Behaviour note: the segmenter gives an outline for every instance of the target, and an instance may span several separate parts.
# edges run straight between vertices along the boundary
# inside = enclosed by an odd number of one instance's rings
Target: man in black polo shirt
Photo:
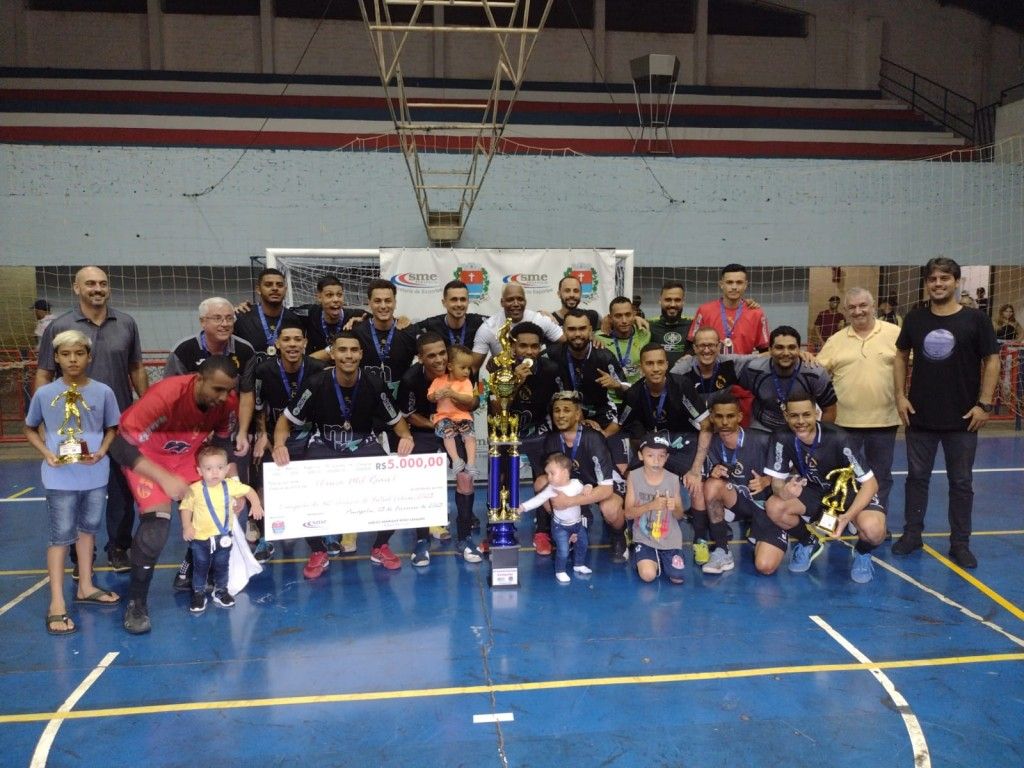
[[[793,573],[806,572],[823,546],[808,530],[804,521],[814,523],[822,517],[822,499],[832,491],[834,481],[827,476],[833,471],[851,467],[859,486],[855,495],[847,497],[845,509],[839,517],[833,537],[839,537],[851,522],[856,526],[858,538],[851,567],[851,580],[865,584],[873,578],[872,550],[884,540],[886,529],[885,513],[876,497],[878,482],[842,428],[817,419],[814,397],[804,390],[794,390],[785,401],[786,428],[773,432],[766,459],[765,474],[772,478],[772,494],[765,503],[765,512],[769,520],[783,532],[796,540],[788,568]],[[766,542],[759,536],[755,551],[755,567],[763,574],[774,573],[786,551],[785,536],[774,535]]]
[[[582,484],[594,486],[592,490],[570,498],[559,493],[549,502],[555,510],[576,504],[583,506],[598,504],[609,533],[613,562],[628,562],[624,529],[623,498],[614,491],[614,466],[612,457],[602,433],[584,422],[581,400],[577,392],[571,390],[554,393],[551,403],[551,421],[554,428],[544,436],[541,455],[545,458],[554,452],[563,453],[572,460],[571,478],[580,480]],[[534,487],[539,490],[547,484],[547,477],[541,473],[534,479]],[[546,516],[546,531],[550,531],[550,512],[545,513],[539,508],[537,512],[538,527],[542,516]],[[589,524],[591,516],[589,512],[585,517]]]
[[[480,314],[469,312],[469,295],[467,286],[460,280],[451,280],[444,286],[441,302],[445,309],[445,313],[426,318],[418,324],[421,332],[431,331],[439,334],[447,346],[458,344],[472,349],[476,333],[479,328],[487,318]]]
[[[279,418],[295,393],[301,388],[307,377],[325,368],[329,364],[306,355],[307,342],[304,326],[298,318],[284,318],[276,328],[275,356],[265,356],[263,360],[247,367],[240,380],[239,431],[235,449],[243,454],[248,450],[249,430],[254,429],[256,439],[252,446],[252,452],[257,466],[262,463],[270,445],[271,436]],[[309,440],[311,430],[308,424],[293,430],[287,442],[289,449],[301,453]],[[257,560],[265,561],[274,554],[274,545],[263,538],[262,522],[260,522],[260,539],[254,554]]]
[[[196,372],[203,360],[212,355],[224,355],[233,361],[239,370],[243,371],[256,352],[251,344],[234,334],[235,316],[234,306],[227,299],[220,297],[210,297],[199,304],[200,333],[180,339],[173,347],[167,359],[164,370],[164,377]]]
[[[441,335],[428,330],[420,335],[417,341],[419,363],[413,365],[402,378],[398,390],[398,404],[410,426],[415,444],[414,452],[432,453],[438,451],[440,446],[431,417],[436,411],[436,403],[427,398],[431,382],[436,378],[445,374],[448,357],[447,348]],[[477,563],[481,561],[482,554],[472,539],[474,488],[472,477],[463,470],[456,475],[455,503],[457,512],[456,521],[456,549],[466,562]],[[422,566],[429,564],[429,529],[417,529],[417,543],[412,559],[413,565]],[[458,440],[457,445],[463,450],[463,443]]]
[[[589,426],[602,432],[607,437],[618,432],[617,409],[610,396],[610,389],[618,389],[625,377],[615,356],[606,350],[595,348],[592,343],[593,331],[588,315],[581,310],[573,308],[568,311],[563,320],[563,329],[567,342],[548,347],[547,357],[557,363],[562,382],[570,389],[579,393],[585,421]]]
[[[361,368],[363,353],[359,340],[354,332],[343,331],[334,338],[330,351],[335,366],[308,377],[277,421],[274,433],[273,460],[281,467],[290,461],[288,442],[293,426],[301,426],[309,422],[316,428],[317,434],[306,450],[306,459],[386,455],[375,432],[380,425],[391,426],[398,438],[397,455],[404,456],[412,452],[413,440],[407,424],[383,380],[373,371]],[[391,550],[388,544],[393,531],[378,531],[371,552],[370,561],[391,570],[401,569],[401,561]],[[307,539],[313,551],[304,569],[304,577],[311,579],[318,578],[329,565],[325,542],[322,537]]]

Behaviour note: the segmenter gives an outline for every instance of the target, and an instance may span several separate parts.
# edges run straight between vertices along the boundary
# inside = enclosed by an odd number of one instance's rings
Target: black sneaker
[[[71,577],[73,581],[78,582],[80,577],[79,572],[79,566],[77,562],[73,564],[72,575]]]
[[[115,573],[126,573],[131,571],[131,565],[127,550],[113,546],[109,551],[108,556],[109,565]]]
[[[131,634],[144,634],[150,632],[151,628],[151,624],[146,605],[135,600],[129,600],[127,603],[123,621],[124,629]]]
[[[193,592],[190,605],[190,612],[197,614],[203,613],[206,609],[207,605],[207,600],[205,592]]]
[[[213,592],[213,601],[216,606],[224,608],[232,608],[235,604],[235,600],[231,594],[225,589],[218,589]]]
[[[628,554],[625,536],[621,535],[616,535],[611,541],[611,558],[613,563],[624,563],[628,562]]]
[[[175,591],[192,591],[192,563],[183,561],[174,578],[173,587]]]
[[[920,534],[904,533],[899,540],[893,543],[891,547],[891,552],[896,555],[906,555],[922,548],[923,542]]]
[[[978,563],[976,558],[970,550],[966,543],[952,544],[949,551],[949,558],[956,564],[962,568],[967,569],[975,569]]]

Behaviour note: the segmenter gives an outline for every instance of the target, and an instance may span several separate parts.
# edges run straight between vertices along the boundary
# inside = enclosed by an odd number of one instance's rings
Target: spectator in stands
[[[807,528],[805,521],[813,523],[822,517],[822,501],[833,489],[834,481],[827,476],[835,470],[851,467],[859,487],[856,494],[848,493],[832,538],[842,535],[850,522],[856,526],[857,538],[850,574],[855,583],[868,583],[873,577],[872,552],[884,539],[886,529],[885,512],[876,498],[877,482],[842,428],[817,420],[814,396],[802,390],[792,390],[783,404],[787,426],[773,433],[766,458],[765,474],[771,477],[772,494],[765,503],[765,512],[772,525],[758,525],[758,536],[755,548],[755,568],[766,576],[775,572],[785,553],[787,536],[796,540],[788,568],[793,573],[806,572],[822,549],[821,543]]]
[[[560,280],[557,287],[557,293],[560,303],[560,308],[551,315],[557,323],[563,326],[568,312],[574,309],[578,309],[589,317],[592,329],[599,329],[601,325],[600,315],[594,309],[583,309],[579,307],[582,297],[582,285],[579,279],[572,275],[567,275]]]
[[[816,317],[812,326],[810,340],[815,349],[820,350],[826,341],[835,333],[844,327],[846,321],[842,313],[838,311],[840,300],[839,296],[833,295],[828,300],[828,308],[819,312]]]
[[[61,379],[38,388],[30,403],[24,427],[25,438],[43,457],[41,473],[49,515],[49,542],[46,559],[50,585],[50,601],[45,622],[47,632],[54,635],[72,634],[78,629],[68,615],[63,591],[65,559],[71,544],[79,550],[79,576],[75,603],[111,605],[119,601],[119,596],[110,591],[96,588],[92,580],[92,556],[96,533],[103,522],[109,471],[107,452],[115,436],[120,415],[113,392],[107,385],[90,379],[86,373],[90,355],[91,341],[81,330],[67,330],[53,338],[52,345],[62,372]],[[87,452],[79,454],[77,463],[62,463],[62,445],[67,440],[84,441]],[[82,402],[67,399],[72,385],[77,389]],[[69,424],[68,411],[72,407],[79,416]],[[63,433],[68,426],[82,430],[78,435]]]
[[[526,309],[527,300],[523,286],[514,282],[509,282],[503,287],[500,302],[504,312],[492,316],[479,327],[472,349],[474,356],[474,370],[478,371],[489,355],[496,355],[500,353],[500,343],[498,339],[498,331],[505,321],[511,319],[513,327],[524,320],[533,324],[542,332],[541,340],[550,343],[564,341],[564,335],[561,328],[558,324],[542,313]]]
[[[885,321],[898,326],[902,326],[903,320],[903,316],[898,313],[896,298],[895,296],[890,296],[880,299],[879,308],[878,319]]]
[[[143,363],[140,336],[136,322],[131,316],[109,306],[111,291],[106,273],[98,267],[87,266],[78,270],[73,281],[73,290],[78,299],[78,306],[54,318],[42,335],[35,383],[36,389],[54,380],[58,368],[52,345],[54,336],[72,328],[82,331],[91,341],[91,354],[87,376],[112,388],[122,414],[133,402],[133,390],[140,398],[148,389],[148,379]],[[131,493],[116,458],[111,457],[107,491],[106,523],[108,561],[114,572],[123,573],[131,569],[128,552],[131,542],[135,515]]]
[[[199,479],[195,458],[198,451],[214,433],[212,443],[228,448],[232,445],[231,433],[236,421],[238,369],[233,360],[223,355],[208,355],[194,374],[166,377],[152,387],[122,415],[117,436],[111,446],[111,453],[122,467],[141,517],[131,547],[131,580],[123,627],[132,635],[151,631],[148,595],[157,561],[167,541],[173,502],[181,500],[188,492],[190,483]],[[191,592],[191,581],[186,577],[184,589]]]
[[[43,334],[46,328],[55,317],[51,311],[51,305],[44,299],[37,299],[34,303],[32,307],[36,321],[33,333],[36,339],[36,350],[38,350]]]
[[[943,446],[949,489],[950,557],[962,568],[975,568],[978,562],[969,547],[972,522],[973,496],[972,470],[977,446],[978,432],[989,419],[999,372],[999,347],[990,320],[979,311],[965,308],[954,299],[961,277],[960,266],[952,259],[940,256],[929,260],[925,268],[925,289],[930,300],[929,309],[917,309],[908,314],[896,343],[899,353],[894,361],[897,408],[906,429],[908,465],[905,508],[906,521],[902,538],[891,546],[894,554],[906,555],[922,547],[922,530],[927,507],[930,479],[939,443]],[[909,395],[905,395],[911,352],[914,366]]]
[[[645,318],[645,314],[642,308],[642,295],[637,294],[632,297],[632,303],[634,311],[634,316],[640,318]]]
[[[845,292],[845,308],[851,323],[827,340],[816,360],[831,376],[837,399],[835,423],[847,430],[850,444],[863,456],[877,479],[879,502],[887,510],[892,480],[891,470],[897,429],[900,422],[896,406],[894,369],[899,328],[893,324],[876,319],[874,301],[870,291],[855,286]]]
[[[959,300],[960,305],[966,308],[973,309],[977,309],[977,305],[975,301],[969,294],[970,293],[963,292],[960,297]]]
[[[662,287],[659,298],[661,314],[650,321],[651,340],[661,344],[667,352],[670,369],[678,359],[690,351],[690,344],[687,339],[687,334],[693,319],[683,315],[685,289],[681,281],[666,282]]]
[[[990,301],[986,294],[986,289],[983,287],[978,287],[975,292],[976,298],[976,305],[978,309],[987,315],[990,315]]]
[[[997,340],[1002,341],[1016,341],[1024,338],[1024,329],[1016,320],[1014,308],[1012,304],[1003,304],[999,309],[997,317],[993,322],[993,325]]]
[[[363,349],[360,338],[352,331],[342,331],[333,338],[331,352],[335,365],[308,377],[277,421],[274,433],[273,459],[280,467],[289,463],[291,450],[288,443],[293,425],[300,426],[310,423],[315,427],[315,439],[309,443],[305,453],[305,460],[354,456],[386,456],[379,440],[378,425],[390,425],[398,439],[395,451],[399,456],[409,455],[414,447],[413,437],[385,382],[375,369],[362,367]],[[389,542],[394,530],[377,531],[371,551],[370,561],[391,571],[401,569],[401,561],[391,550]],[[303,572],[307,579],[317,579],[329,565],[325,542],[319,538],[309,540],[312,551]]]
[[[643,375],[640,365],[640,352],[651,340],[651,329],[637,326],[634,304],[626,296],[617,296],[609,303],[611,330],[609,334],[599,333],[595,335],[602,346],[613,354],[624,376],[620,386],[609,390],[614,402],[621,403],[623,392],[631,385],[641,379]]]

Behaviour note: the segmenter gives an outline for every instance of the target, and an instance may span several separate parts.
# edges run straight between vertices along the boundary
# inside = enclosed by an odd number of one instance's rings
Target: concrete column
[[[149,70],[164,70],[163,40],[162,31],[162,12],[160,0],[147,0],[147,22],[149,65]]]
[[[260,72],[267,74],[275,73],[275,55],[273,0],[260,0],[260,19],[259,46],[261,53],[261,61]]]
[[[433,50],[433,77],[438,78],[442,78],[446,77],[446,64],[445,59],[447,34],[435,32],[432,36]],[[433,6],[433,26],[438,27],[443,26],[445,22],[444,15],[444,8],[441,6]]]
[[[695,21],[693,55],[693,85],[706,85],[708,78],[708,6],[709,0],[697,0],[695,12]]]
[[[599,63],[606,74],[609,70],[608,63],[606,59],[606,0],[594,0],[593,37],[593,42],[595,59]],[[601,73],[592,68],[592,82],[597,83],[602,81]]]

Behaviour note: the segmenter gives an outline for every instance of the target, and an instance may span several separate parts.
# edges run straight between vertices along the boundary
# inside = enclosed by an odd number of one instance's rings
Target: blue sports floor
[[[152,634],[133,638],[121,630],[121,609],[69,605],[81,631],[67,638],[46,635],[45,514],[34,462],[1,464],[0,615],[0,766],[107,766],[512,766],[1024,766],[1024,437],[984,437],[977,460],[974,549],[981,566],[965,574],[946,560],[945,476],[934,476],[927,550],[900,559],[879,548],[874,581],[861,587],[848,580],[849,548],[833,543],[807,574],[754,575],[748,544],[736,545],[737,569],[721,576],[703,576],[687,561],[686,584],[642,584],[631,566],[613,565],[605,546],[591,550],[592,575],[560,587],[553,578],[552,559],[521,551],[521,590],[496,592],[487,587],[488,564],[467,565],[446,545],[436,545],[429,568],[411,568],[409,534],[397,535],[392,544],[407,557],[400,572],[386,572],[367,561],[369,535],[361,536],[359,555],[335,559],[321,580],[304,581],[305,543],[288,547],[241,593],[236,608],[189,615],[186,595],[171,591],[173,568],[184,550],[176,527],[151,593]],[[893,490],[890,528],[902,529],[903,473]],[[123,593],[128,579],[101,568],[96,583]],[[532,539],[528,519],[520,528],[524,544]],[[900,441],[896,470],[905,469]]]

